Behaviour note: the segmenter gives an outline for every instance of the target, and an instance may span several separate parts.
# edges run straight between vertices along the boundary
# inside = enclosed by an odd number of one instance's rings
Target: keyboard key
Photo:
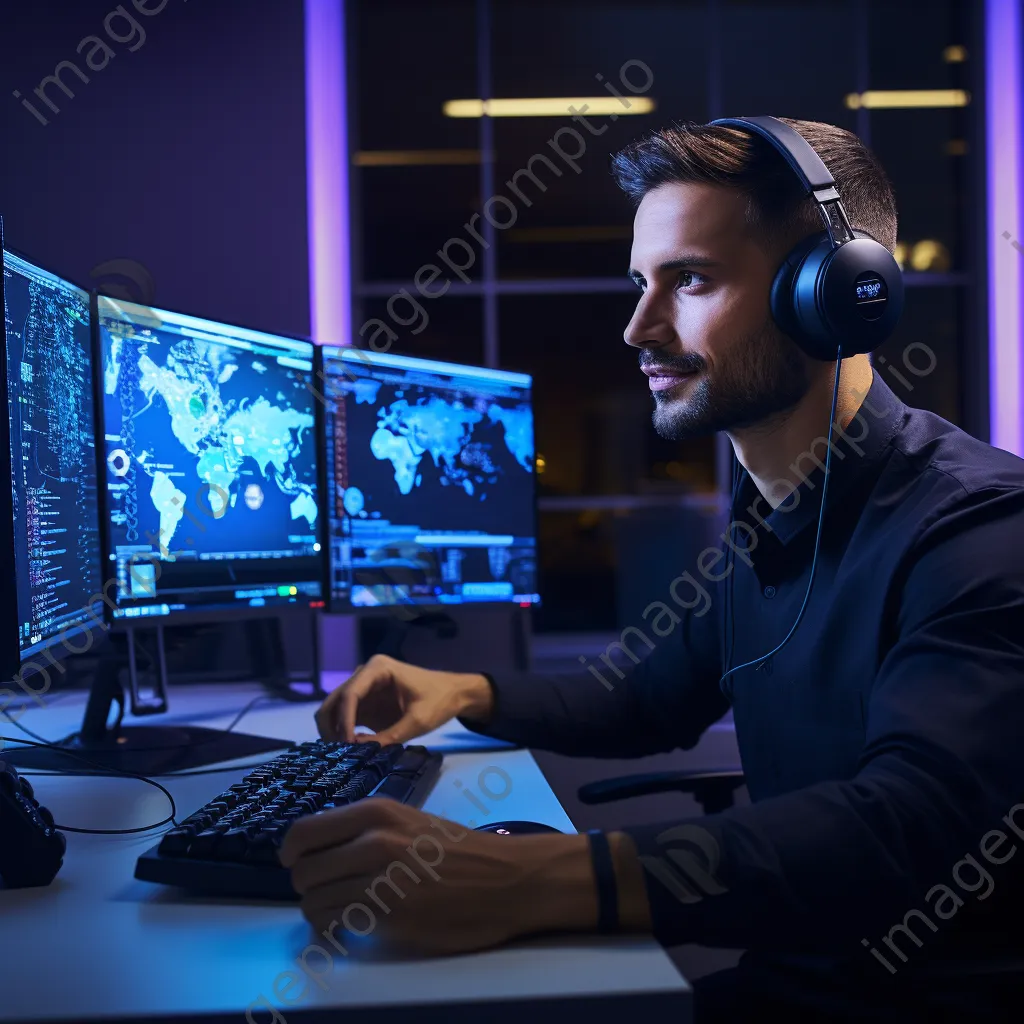
[[[428,761],[430,756],[424,747],[415,747],[407,748],[394,765],[392,771],[400,774],[412,776],[418,775]]]
[[[367,775],[372,775],[379,782],[382,778],[389,773],[390,765],[386,760],[382,761],[377,758],[373,758],[365,767],[362,774]]]
[[[275,830],[262,830],[253,837],[245,853],[245,862],[270,865],[279,863],[278,851],[281,843],[282,833]]]
[[[404,776],[392,774],[381,784],[374,796],[384,796],[404,803],[415,788],[413,780]]]
[[[236,828],[229,831],[221,837],[215,848],[213,856],[218,860],[243,862],[250,842],[250,828]]]
[[[190,859],[210,859],[221,837],[221,832],[212,829],[208,829],[195,836],[188,849],[187,854]]]
[[[194,837],[192,830],[180,827],[171,830],[164,835],[159,846],[159,853],[171,856],[180,856],[186,853]]]

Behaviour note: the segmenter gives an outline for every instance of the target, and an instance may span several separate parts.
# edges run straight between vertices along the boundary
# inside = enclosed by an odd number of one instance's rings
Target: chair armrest
[[[734,791],[746,783],[742,769],[724,769],[716,771],[676,771],[639,774],[602,780],[584,785],[579,788],[578,797],[584,804],[597,804],[644,795],[673,791],[692,793],[706,814],[717,813],[733,805]]]

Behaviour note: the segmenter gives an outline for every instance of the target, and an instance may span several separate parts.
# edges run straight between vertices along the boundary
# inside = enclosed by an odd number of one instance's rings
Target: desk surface
[[[264,1022],[331,1020],[389,1021],[513,1020],[528,1012],[534,1021],[583,1011],[591,1021],[664,1010],[676,1021],[689,1020],[690,990],[660,946],[648,939],[569,936],[525,942],[482,953],[446,958],[379,962],[308,953],[306,974],[296,960],[317,938],[294,905],[196,897],[133,879],[135,859],[157,841],[158,832],[119,837],[69,834],[64,868],[46,889],[0,891],[0,911],[6,953],[0,960],[0,1021],[226,1020]],[[465,825],[520,818],[540,821],[570,832],[573,827],[528,750],[501,750],[447,753],[441,775],[423,808]],[[96,828],[127,828],[162,819],[169,809],[164,795],[133,778],[31,777],[38,796],[62,825]],[[221,686],[175,692],[174,715],[155,720],[225,726],[258,689]],[[311,705],[267,702],[252,709],[237,729],[297,740],[315,738]],[[162,777],[183,817],[245,774],[241,763],[218,773]],[[51,739],[65,735],[79,723],[85,699],[76,694],[24,713],[22,723]],[[501,768],[512,780],[508,795],[499,801],[482,794],[477,779],[490,766]],[[437,749],[452,750],[470,742],[464,729],[451,725],[425,740]],[[484,815],[465,796],[469,789],[488,809]],[[0,733],[13,736],[18,729],[0,719]]]

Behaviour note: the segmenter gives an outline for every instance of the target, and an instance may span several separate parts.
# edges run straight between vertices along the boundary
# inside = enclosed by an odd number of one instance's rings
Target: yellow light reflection
[[[970,94],[965,90],[951,89],[939,90],[878,90],[846,94],[845,103],[848,109],[895,109],[964,107],[970,103]]]
[[[629,116],[649,113],[655,109],[655,101],[649,97],[625,96],[621,99],[610,96],[586,97],[509,98],[484,100],[476,99],[449,100],[443,104],[443,115],[455,118],[503,117],[570,116],[575,112],[587,116]]]

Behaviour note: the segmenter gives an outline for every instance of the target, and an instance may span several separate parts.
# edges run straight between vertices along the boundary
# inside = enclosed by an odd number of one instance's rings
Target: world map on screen
[[[483,427],[500,427],[505,449],[525,472],[533,472],[533,413],[527,404],[501,404],[498,400],[467,402],[437,393],[421,393],[410,401],[400,388],[377,407],[377,422],[368,444],[375,459],[390,462],[395,483],[401,495],[408,495],[423,483],[422,460],[428,457],[437,470],[439,485],[458,487],[468,495],[486,501],[492,487],[499,483],[505,471],[493,450],[493,438],[482,438]],[[353,390],[356,403],[378,404],[382,384],[362,379]]]
[[[108,476],[115,541],[127,545],[151,543],[170,561],[179,547],[193,551],[270,551],[294,545],[314,533],[317,514],[313,398],[306,385],[306,374],[290,360],[217,342],[171,335],[115,337],[104,327],[104,375]]]

